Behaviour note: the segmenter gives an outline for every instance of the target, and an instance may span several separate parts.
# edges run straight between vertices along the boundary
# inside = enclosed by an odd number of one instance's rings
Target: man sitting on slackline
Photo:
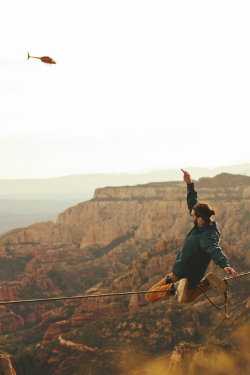
[[[215,215],[215,210],[211,209],[207,203],[198,203],[197,193],[194,188],[189,172],[183,171],[184,175],[184,180],[187,184],[187,200],[188,208],[191,214],[191,220],[194,224],[194,228],[189,232],[184,241],[182,248],[175,261],[172,268],[172,272],[151,288],[150,291],[157,290],[163,291],[158,293],[149,293],[145,296],[147,301],[151,302],[155,302],[165,297],[177,294],[179,303],[191,303],[204,293],[196,284],[201,284],[203,291],[208,292],[213,286],[218,289],[220,293],[225,293],[227,284],[213,273],[208,273],[205,278],[204,276],[212,258],[217,266],[218,264],[227,274],[232,274],[233,278],[236,276],[235,270],[228,265],[227,259],[219,246],[220,234],[215,221],[211,220],[211,216]]]

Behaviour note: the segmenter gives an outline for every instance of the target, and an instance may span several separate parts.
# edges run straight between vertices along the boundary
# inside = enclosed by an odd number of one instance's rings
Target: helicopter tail
[[[29,52],[28,51],[28,56],[27,61],[30,57]]]

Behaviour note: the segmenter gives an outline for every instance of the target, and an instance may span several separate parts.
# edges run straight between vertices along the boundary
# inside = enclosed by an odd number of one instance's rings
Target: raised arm
[[[190,215],[193,208],[198,202],[197,192],[195,191],[194,187],[194,183],[192,182],[191,177],[189,173],[181,169],[184,174],[183,177],[184,180],[187,184],[187,203],[190,213]]]

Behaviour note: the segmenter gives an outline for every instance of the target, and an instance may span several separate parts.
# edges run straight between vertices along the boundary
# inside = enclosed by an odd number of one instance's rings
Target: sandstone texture
[[[135,291],[148,289],[168,273],[188,231],[192,228],[186,202],[186,184],[182,182],[167,182],[127,187],[97,189],[93,199],[70,208],[58,216],[57,222],[38,223],[26,228],[15,229],[0,236],[0,301]],[[196,374],[195,359],[202,355],[199,350],[207,339],[214,336],[221,342],[225,340],[234,341],[229,334],[241,324],[245,324],[250,317],[249,280],[241,278],[230,284],[229,292],[230,308],[230,319],[226,320],[223,311],[217,312],[205,298],[201,297],[190,306],[179,306],[174,298],[161,301],[154,305],[148,305],[143,294],[129,296],[71,300],[0,306],[0,348],[13,356],[17,367],[26,361],[26,356],[35,366],[39,365],[48,375],[57,374],[67,375],[78,374],[84,363],[90,369],[88,373],[116,374],[129,373],[148,360],[152,353],[166,353],[173,367],[177,366],[192,352],[194,363],[190,368],[190,375]],[[206,201],[217,210],[215,219],[221,232],[221,246],[237,273],[250,270],[249,246],[250,242],[249,228],[250,220],[250,177],[223,174],[212,178],[204,178],[194,182],[200,201]],[[219,304],[223,304],[223,298],[213,290],[210,296]],[[209,270],[223,277],[225,273],[212,263]],[[137,347],[141,354],[134,358]],[[204,333],[209,324],[209,335]],[[193,348],[187,346],[192,340]],[[182,350],[178,345],[184,341]],[[31,375],[27,367],[26,374]]]
[[[43,338],[43,343],[46,343],[51,341],[61,334],[62,333],[69,330],[70,326],[69,322],[65,320],[66,321],[59,321],[50,325]]]
[[[165,183],[154,183],[129,187],[121,187],[96,189],[93,199],[70,208],[58,216],[56,223],[51,222],[35,224],[25,229],[18,229],[8,232],[0,237],[1,256],[7,256],[6,250],[13,248],[17,245],[27,245],[31,244],[40,246],[53,245],[77,244],[83,249],[87,250],[92,247],[105,247],[118,238],[133,233],[136,240],[141,240],[173,238],[183,238],[190,227],[189,216],[186,204],[186,184],[182,182],[167,182]],[[250,199],[250,177],[225,174],[221,174],[213,178],[201,178],[195,185],[200,201],[208,201],[213,207],[217,208],[216,220],[221,231],[222,238],[230,244],[235,244],[248,238]],[[241,247],[245,245],[241,242]]]
[[[0,355],[0,374],[7,375],[16,375],[16,373],[12,366],[10,359],[6,356],[2,355]]]
[[[30,341],[30,336],[37,337],[36,345],[30,345],[28,349],[37,360],[37,366],[41,367],[47,364],[47,374],[76,374],[85,367],[92,372],[121,374],[139,370],[146,375],[151,362],[155,363],[159,355],[163,356],[165,369],[177,373],[182,365],[189,361],[188,370],[188,375],[198,375],[200,360],[206,367],[210,360],[205,354],[204,346],[209,339],[219,340],[219,343],[228,340],[235,342],[233,335],[238,327],[245,324],[250,319],[249,298],[250,283],[249,279],[240,278],[236,281],[229,284],[229,310],[230,320],[225,317],[224,311],[217,312],[203,296],[190,305],[179,305],[175,298],[171,297],[150,305],[145,300],[144,296],[118,298],[114,297],[83,300],[76,304],[69,301],[65,305],[43,313],[43,322],[39,323],[32,331],[23,332],[16,338],[14,334],[1,336],[2,346],[11,348]],[[85,293],[91,293],[97,288],[99,292],[138,290],[146,289],[161,278],[166,266],[170,264],[181,246],[182,240],[166,240],[160,242],[129,265],[120,273],[116,275],[111,275]],[[250,258],[247,252],[237,252],[222,240],[222,249],[234,263],[240,273],[245,267],[250,268]],[[223,303],[223,297],[216,291],[211,291],[209,296],[219,305]],[[244,329],[242,334],[246,333],[244,340],[249,340],[248,330]],[[218,272],[215,265],[211,264],[210,270]],[[14,360],[16,367],[23,357]],[[57,319],[57,322],[49,324],[51,319]],[[231,348],[231,344],[219,344]],[[243,355],[242,363],[248,363]],[[46,329],[45,335],[40,334]],[[239,366],[240,360],[235,364]]]
[[[151,247],[164,240],[175,239],[176,253],[180,249],[183,239],[192,226],[186,203],[186,184],[182,182],[165,182],[144,185],[97,189],[93,199],[70,208],[58,216],[57,222],[38,223],[27,228],[10,231],[0,237],[0,301],[78,295],[84,293],[98,293],[102,290],[116,292],[134,290],[136,285],[147,288],[170,271],[175,253],[168,260],[164,254],[160,262],[153,257],[148,263],[147,268],[142,270],[140,276],[136,270],[122,281],[120,276],[113,280],[112,275],[122,275],[128,264],[139,258],[142,263],[146,261],[141,254],[146,253]],[[248,251],[250,240],[248,232],[250,220],[250,177],[223,174],[212,178],[204,178],[194,183],[201,201],[207,201],[217,209],[216,219],[223,239],[237,251]],[[8,325],[4,316],[0,316],[1,331],[8,333],[22,325],[43,321],[52,324],[56,320],[70,320],[71,327],[88,323],[103,315],[137,309],[144,301],[144,296],[133,296],[128,303],[117,301],[68,301],[63,304],[69,307],[58,310],[59,303],[48,303],[21,305],[15,308]],[[106,288],[102,282],[107,277],[111,277],[112,288]],[[159,275],[151,275],[150,270],[158,269]]]

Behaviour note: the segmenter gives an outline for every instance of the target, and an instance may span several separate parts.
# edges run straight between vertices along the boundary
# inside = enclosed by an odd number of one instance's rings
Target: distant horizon
[[[54,178],[62,176],[78,174],[107,174],[111,173],[118,174],[124,173],[135,174],[142,174],[157,170],[164,170],[196,167],[212,169],[222,166],[227,166],[235,164],[242,164],[248,160],[248,155],[241,155],[238,149],[236,153],[225,154],[219,147],[214,156],[202,150],[208,148],[212,137],[207,137],[200,152],[201,156],[197,158],[197,152],[191,152],[187,150],[187,146],[183,147],[185,142],[192,145],[192,135],[184,133],[179,135],[163,133],[156,134],[112,135],[90,137],[75,133],[70,134],[59,133],[57,134],[31,134],[0,136],[0,179],[11,179]],[[239,148],[246,152],[243,143]],[[194,143],[199,141],[199,133]]]
[[[248,163],[250,167],[250,162],[245,162],[239,162],[226,164],[213,167],[213,166],[207,167],[209,166],[193,166],[195,165],[180,167],[161,167],[144,171],[126,172],[127,171],[121,172],[110,172],[104,173],[100,172],[86,173],[75,173],[55,176],[49,177],[26,177],[14,178],[16,177],[10,178],[0,178],[0,181],[9,180],[46,180],[53,179],[70,177],[75,176],[79,176],[108,175],[117,175],[115,176],[124,175],[129,175],[133,176],[138,175],[144,175],[149,174],[154,172],[175,171],[180,171],[182,176],[181,168],[186,170],[191,169],[202,169],[212,171],[217,169],[240,166],[248,165]],[[229,173],[228,171],[224,173]],[[250,175],[250,168],[249,170]],[[224,172],[219,172],[222,173]],[[238,173],[241,174],[243,173]]]
[[[180,169],[164,169],[138,174],[130,174],[125,172],[118,174],[113,173],[103,174],[98,173],[86,174],[74,174],[50,178],[24,179],[0,179],[0,233],[4,233],[8,230],[33,224],[35,222],[46,221],[50,220],[55,221],[58,214],[66,209],[79,203],[93,199],[96,189],[108,187],[115,188],[115,187],[142,186],[152,183],[154,184],[172,182],[180,182],[184,188],[183,175]],[[192,180],[195,182],[205,177],[210,179],[225,173],[232,175],[245,175],[244,180],[250,181],[250,163],[218,167],[214,169],[194,167],[186,168],[191,174]]]

